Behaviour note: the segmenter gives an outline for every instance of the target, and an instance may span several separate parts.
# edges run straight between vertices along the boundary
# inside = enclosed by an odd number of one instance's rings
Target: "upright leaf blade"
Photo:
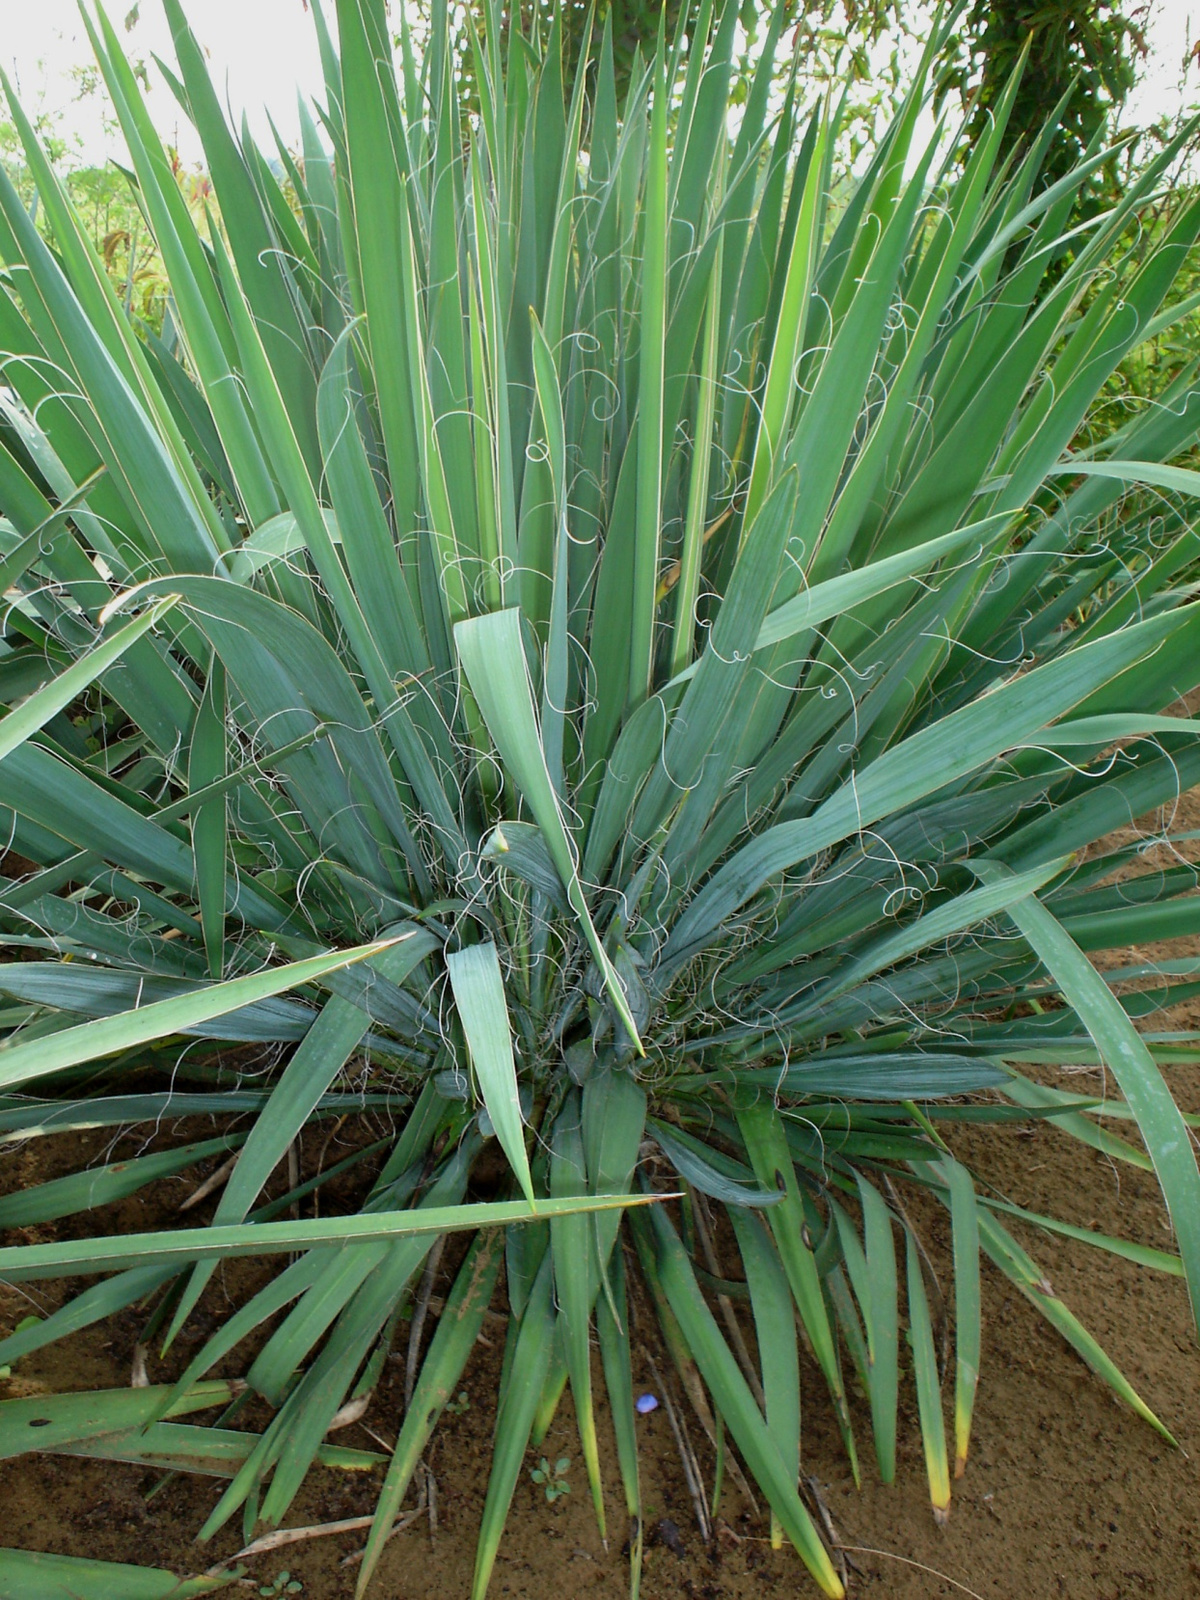
[[[534,1195],[527,1153],[503,978],[494,943],[476,944],[447,957],[447,969],[471,1059],[493,1127],[525,1195],[533,1205]]]
[[[1194,1317],[1200,1328],[1200,1174],[1188,1129],[1152,1055],[1117,998],[1060,923],[1034,896],[1008,907],[1008,912],[1085,1025],[1135,1116],[1161,1185],[1184,1264]],[[1008,870],[996,864],[980,863],[976,870],[985,882],[1002,881]]]
[[[533,812],[564,885],[571,907],[579,920],[620,1020],[640,1050],[638,1033],[619,978],[593,924],[577,872],[575,854],[550,777],[538,729],[520,629],[520,614],[509,609],[459,623],[453,631],[463,669],[501,756]]]

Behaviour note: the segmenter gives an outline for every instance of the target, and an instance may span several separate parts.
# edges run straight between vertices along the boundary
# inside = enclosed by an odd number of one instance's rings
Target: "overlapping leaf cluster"
[[[569,1383],[596,1515],[606,1528],[594,1386],[604,1384],[639,1571],[640,1515],[627,1272],[715,1445],[725,1434],[826,1594],[842,1588],[798,1491],[801,1365],[826,1389],[856,1472],[862,1435],[893,1477],[905,1324],[935,1511],[951,1498],[940,1386],[954,1383],[956,1470],[965,1465],[979,1354],[982,1250],[1133,1406],[1150,1413],[1048,1285],[953,1151],[958,1122],[1041,1116],[1161,1179],[1180,1254],[1098,1237],[1095,1243],[1200,1285],[1200,1183],[1188,1130],[1159,1068],[1195,1052],[1151,1014],[1196,989],[1194,961],[1096,971],[1088,953],[1200,931],[1200,897],[1182,845],[1166,869],[1096,843],[1200,781],[1196,724],[1165,711],[1200,681],[1193,473],[1169,464],[1200,432],[1195,362],[1097,449],[1072,449],[1097,394],[1129,351],[1188,313],[1171,288],[1200,231],[1200,201],[1184,193],[1147,251],[1121,254],[1142,209],[1161,201],[1174,151],[1166,148],[1111,211],[1064,238],[1076,190],[1108,153],[1039,188],[1041,154],[1000,161],[1013,84],[962,165],[950,139],[919,147],[922,81],[841,208],[829,198],[837,113],[772,102],[771,49],[733,125],[726,114],[738,12],[707,0],[692,40],[664,41],[619,102],[607,32],[566,84],[558,26],[525,38],[490,4],[470,38],[470,116],[444,6],[418,61],[402,12],[396,66],[382,0],[338,0],[336,38],[314,6],[327,83],[295,159],[232,132],[177,0],[166,0],[178,52],[175,91],[202,137],[221,215],[198,232],[107,19],[88,23],[173,293],[162,338],[131,325],[16,105],[53,249],[0,176],[0,497],[4,590],[0,795],[6,839],[0,1127],[6,1140],[215,1117],[217,1134],[0,1198],[0,1225],[18,1227],[78,1214],[211,1157],[236,1158],[207,1228],[0,1248],[0,1274],[15,1281],[103,1275],[43,1321],[0,1340],[3,1363],[136,1304],[169,1347],[224,1256],[300,1253],[227,1318],[173,1386],[0,1405],[0,1450],[55,1450],[218,1473],[230,1481],[202,1532],[281,1523],[313,1463],[369,1471],[379,1457],[325,1442],[332,1425],[365,1412],[438,1237],[466,1239],[385,1473],[359,1584],[363,1591],[494,1298],[509,1327],[474,1590],[484,1594],[527,1443],[540,1444]],[[399,1130],[267,1201],[263,1187],[306,1128],[373,1107]],[[953,1231],[954,1292],[941,1295],[913,1222],[944,1205]],[[331,1174],[364,1173],[357,1216],[286,1217]],[[1027,1066],[1096,1063],[1116,1081],[1102,1099],[1063,1092]],[[499,1199],[478,1186],[491,1139],[507,1157]],[[272,1408],[261,1435],[232,1424],[250,1397]],[[172,1419],[221,1405],[213,1428]]]

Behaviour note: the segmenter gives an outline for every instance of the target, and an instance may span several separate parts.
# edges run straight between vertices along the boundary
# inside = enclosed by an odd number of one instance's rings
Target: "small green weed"
[[[283,1595],[300,1594],[303,1590],[303,1584],[300,1580],[292,1578],[290,1572],[282,1569],[276,1576],[272,1583],[259,1586],[258,1592],[260,1596],[271,1598]]]
[[[534,1483],[542,1485],[547,1502],[552,1504],[560,1497],[570,1492],[570,1486],[565,1477],[570,1465],[570,1457],[561,1457],[551,1466],[547,1458],[543,1455],[537,1468],[531,1469],[531,1477]]]
[[[22,1332],[42,1321],[41,1317],[34,1315],[30,1315],[18,1322],[14,1329],[14,1335]],[[0,1365],[0,1379],[8,1379],[12,1374],[12,1364]]]

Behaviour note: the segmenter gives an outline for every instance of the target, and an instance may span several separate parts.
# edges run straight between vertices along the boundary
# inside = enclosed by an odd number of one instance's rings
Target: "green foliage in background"
[[[581,54],[586,48],[591,28],[596,23],[611,32],[615,89],[620,96],[627,94],[632,73],[644,68],[646,56],[653,51],[661,26],[668,38],[674,38],[681,26],[689,35],[694,29],[699,11],[698,0],[625,0],[607,0],[595,7],[577,0],[569,0],[561,6],[564,68],[568,81],[573,81]],[[543,27],[552,26],[555,7],[543,0],[536,8],[538,23]],[[486,29],[487,9],[479,6],[476,10],[479,19]],[[753,6],[743,7],[753,17]]]
[[[160,256],[127,172],[112,164],[89,161],[64,133],[63,110],[43,107],[28,117],[66,192],[79,225],[99,254],[127,314],[160,336],[170,292]],[[0,116],[0,154],[15,188],[44,235],[53,240],[33,170],[25,159],[22,136],[13,120]],[[214,203],[212,187],[203,173],[186,169],[173,151],[170,157],[182,195],[201,221],[206,207]],[[69,71],[73,101],[91,106],[104,92],[97,68],[76,66]],[[118,131],[103,101],[95,107],[97,122],[103,127]],[[143,87],[150,87],[143,63],[132,65]],[[127,30],[136,19],[136,9],[125,17]]]
[[[1053,110],[1057,126],[1042,167],[1042,182],[1053,182],[1071,171],[1103,136],[1134,84],[1138,59],[1146,53],[1146,45],[1136,9],[1105,0],[975,0],[964,20],[968,81],[978,79],[976,110],[968,129],[978,137],[1024,52],[1029,52],[1009,121],[1006,149],[1034,141]]]
[[[1178,140],[1078,239],[1063,234],[1103,149],[1049,187],[1038,181],[1055,129],[1005,163],[1013,77],[967,156],[913,142],[940,36],[852,192],[832,200],[836,113],[773,97],[778,13],[733,132],[727,114],[738,12],[705,0],[690,49],[670,38],[618,94],[613,23],[593,41],[594,71],[564,79],[561,26],[467,31],[478,117],[464,119],[449,15],[439,6],[419,57],[403,14],[395,71],[383,0],[338,0],[336,38],[316,8],[326,88],[282,177],[229,126],[177,0],[169,0],[182,98],[202,138],[221,223],[187,203],[107,18],[90,13],[96,54],[172,294],[161,337],[137,327],[16,100],[11,109],[53,247],[0,176],[0,556],[7,599],[0,662],[0,825],[4,833],[0,1136],[8,1142],[194,1116],[213,1129],[0,1197],[0,1227],[71,1226],[0,1247],[0,1276],[55,1295],[51,1315],[0,1340],[3,1365],[133,1306],[176,1381],[0,1402],[0,1453],[63,1452],[227,1479],[200,1536],[280,1525],[312,1467],[381,1475],[358,1591],[363,1594],[494,1299],[508,1315],[496,1430],[472,1594],[486,1592],[513,1492],[570,1387],[584,1480],[600,1527],[642,1553],[630,1301],[652,1320],[700,1428],[832,1597],[843,1582],[799,1495],[801,1386],[836,1419],[853,1472],[895,1477],[901,1394],[914,1398],[936,1516],[966,1464],[981,1348],[982,1253],[1149,1425],[1164,1428],[1051,1287],[1008,1223],[1062,1232],[1200,1287],[1200,1171],[1163,1069],[1200,1051],[1154,1013],[1199,989],[1195,959],[1096,970],[1091,954],[1200,931],[1196,868],[1100,842],[1200,781],[1198,724],[1169,710],[1200,681],[1193,472],[1173,464],[1200,432],[1195,356],[1096,444],[1088,418],[1119,365],[1195,309],[1172,288],[1200,236],[1200,198],[1181,192],[1136,254],[1123,241],[1162,194]],[[1176,1235],[1172,1252],[1014,1211],[955,1156],[958,1128],[1038,1117],[1159,1179]],[[88,1211],[209,1160],[232,1164],[207,1225],[111,1237]],[[387,1455],[333,1442],[371,1407],[403,1324],[433,1331]],[[303,1137],[357,1112],[388,1132],[336,1164],[266,1186]],[[920,1233],[936,1213],[949,1218],[954,1280],[937,1284]],[[606,1392],[622,1502],[605,1501],[596,1399]],[[240,1302],[215,1294],[218,1264],[240,1256],[262,1267]],[[184,1363],[174,1342],[205,1295],[215,1326]],[[358,1187],[358,1210],[312,1210],[332,1174]],[[453,1275],[440,1316],[427,1317],[438,1262]],[[31,1558],[0,1554],[11,1588]]]

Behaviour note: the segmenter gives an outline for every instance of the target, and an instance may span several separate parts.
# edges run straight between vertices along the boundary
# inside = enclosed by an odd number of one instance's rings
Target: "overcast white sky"
[[[271,148],[265,107],[289,144],[298,137],[295,100],[297,86],[309,95],[320,92],[321,78],[313,25],[305,0],[183,0],[194,30],[210,54],[214,78],[238,118],[245,111],[258,137]],[[78,142],[80,157],[91,162],[119,152],[120,145],[102,132],[97,101],[92,97],[76,103],[71,68],[91,62],[90,48],[74,0],[0,0],[0,60],[14,77],[26,107],[64,113],[61,131]],[[1127,120],[1133,124],[1150,121],[1200,98],[1200,72],[1193,66],[1185,88],[1181,86],[1181,63],[1200,32],[1200,0],[1150,0],[1148,27],[1152,55],[1128,107]],[[187,161],[199,159],[199,146],[150,60],[154,53],[172,59],[171,42],[159,0],[141,0],[135,23],[125,36],[131,53],[150,64],[152,89],[148,100],[158,125]],[[110,13],[118,29],[134,0],[111,0]]]
[[[192,28],[209,54],[214,81],[238,118],[245,111],[258,138],[273,150],[265,107],[289,145],[299,138],[295,107],[297,86],[309,96],[320,94],[322,82],[313,20],[303,0],[183,0]],[[94,60],[75,0],[0,0],[0,59],[14,77],[24,105],[64,113],[62,131],[83,141],[82,156],[91,161],[120,151],[120,141],[106,138],[100,126],[99,105],[93,96],[75,104],[76,87],[70,69]],[[161,130],[186,160],[200,159],[199,143],[185,123],[173,95],[152,64],[155,53],[174,64],[171,36],[159,0],[141,0],[134,25],[123,36],[131,57],[144,59],[150,70],[149,104]],[[111,0],[106,10],[118,31],[134,0]]]
[[[1200,94],[1200,76],[1194,64],[1184,81],[1181,67],[1200,33],[1200,5],[1191,0],[1150,0],[1147,34],[1151,55],[1127,105],[1127,118],[1132,124],[1152,122],[1164,113],[1171,114],[1195,102]]]

